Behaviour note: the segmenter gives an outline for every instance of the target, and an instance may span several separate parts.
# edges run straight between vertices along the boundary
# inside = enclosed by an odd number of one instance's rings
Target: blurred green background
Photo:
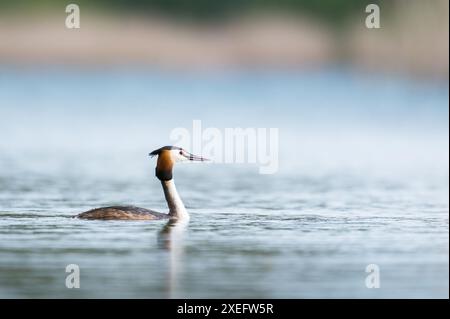
[[[59,0],[35,1],[28,0],[10,1],[1,0],[0,5],[0,63],[19,65],[51,64],[66,65],[148,65],[169,68],[220,68],[239,67],[280,68],[327,68],[331,65],[358,68],[372,72],[397,73],[410,76],[448,81],[448,66],[449,6],[446,0],[377,1],[351,0],[344,1],[332,0],[313,1],[309,0],[188,1],[182,0],[126,0],[73,1],[80,6],[82,29],[74,30],[66,29],[64,23],[67,15],[64,8],[71,2]],[[372,3],[379,4],[381,12],[381,29],[369,29],[365,27],[366,6]]]
[[[314,0],[234,0],[222,1],[200,0],[193,1],[183,0],[101,0],[92,1],[82,0],[72,2],[89,9],[106,10],[121,12],[125,11],[132,12],[147,12],[164,14],[171,17],[187,19],[191,19],[198,22],[205,21],[216,21],[217,19],[230,18],[237,14],[248,13],[262,10],[266,11],[275,10],[279,10],[294,13],[306,13],[317,17],[328,23],[337,23],[341,22],[364,9],[368,2],[361,0],[324,0],[320,1]],[[45,0],[41,1],[23,0],[5,1],[0,2],[2,10],[22,10],[27,8],[54,9],[58,6],[65,5],[70,2],[62,0]],[[388,7],[392,6],[392,1],[384,1],[383,6]],[[379,0],[374,0],[369,3],[381,4]]]

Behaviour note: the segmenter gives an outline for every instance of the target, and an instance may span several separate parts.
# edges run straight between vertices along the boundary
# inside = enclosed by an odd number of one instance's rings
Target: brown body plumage
[[[105,207],[93,209],[83,213],[77,215],[78,218],[85,219],[91,219],[114,220],[151,220],[166,219],[171,217],[167,214],[159,213],[154,211],[143,208],[132,206],[112,206],[110,207]]]

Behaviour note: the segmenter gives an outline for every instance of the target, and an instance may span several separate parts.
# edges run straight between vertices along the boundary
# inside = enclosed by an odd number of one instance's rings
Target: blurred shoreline
[[[37,14],[4,16],[0,14],[0,64],[24,66],[42,65],[93,66],[151,66],[165,69],[184,70],[194,69],[207,70],[217,70],[233,68],[302,69],[320,68],[340,64],[370,72],[400,73],[410,76],[448,81],[449,57],[448,1],[438,1],[431,8],[414,0],[407,5],[403,2],[397,2],[397,8],[383,18],[381,29],[366,29],[364,23],[365,13],[338,29],[310,18],[297,15],[259,14],[238,17],[225,23],[205,26],[152,16],[126,13],[120,16],[95,12],[82,13],[80,29],[66,29],[64,22],[66,14],[51,12]]]

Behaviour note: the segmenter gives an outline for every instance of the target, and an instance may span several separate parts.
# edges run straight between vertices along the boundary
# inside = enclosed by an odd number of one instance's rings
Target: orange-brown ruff
[[[180,197],[179,196],[172,178],[173,176],[173,168],[176,161],[205,161],[204,158],[193,155],[178,147],[172,146],[165,146],[149,154],[152,156],[158,155],[157,165],[155,171],[156,177],[160,180],[169,209],[168,214],[156,212],[148,209],[132,206],[112,206],[93,209],[82,213],[76,216],[77,218],[95,220],[144,220],[175,219],[188,218],[189,216]]]

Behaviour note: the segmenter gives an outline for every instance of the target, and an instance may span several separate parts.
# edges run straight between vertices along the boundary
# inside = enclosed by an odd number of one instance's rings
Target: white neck
[[[169,208],[169,216],[179,219],[188,219],[189,216],[183,203],[176,189],[173,179],[166,181],[161,181],[164,192],[165,197]]]

